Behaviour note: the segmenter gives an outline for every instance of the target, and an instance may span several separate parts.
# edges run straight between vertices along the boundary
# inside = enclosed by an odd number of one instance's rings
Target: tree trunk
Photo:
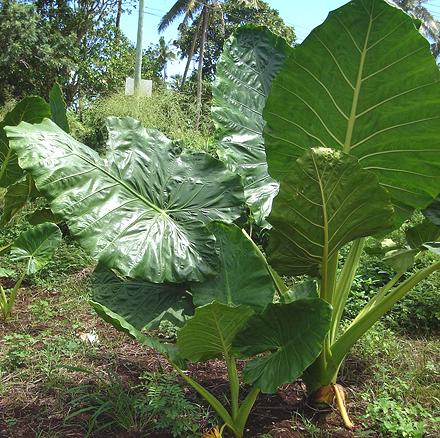
[[[117,7],[117,12],[115,24],[116,28],[119,29],[120,27],[120,22],[122,14],[122,0],[118,0]]]
[[[201,40],[200,47],[200,52],[198,69],[197,80],[197,110],[196,129],[199,129],[202,109],[202,80],[203,66],[205,47],[207,30],[208,24],[209,12],[206,4],[203,9],[203,20]]]
[[[192,59],[194,55],[195,50],[202,22],[202,20],[199,20],[196,31],[195,32],[190,50],[182,79],[181,85],[180,86],[180,90],[183,91],[183,89],[187,76]]]

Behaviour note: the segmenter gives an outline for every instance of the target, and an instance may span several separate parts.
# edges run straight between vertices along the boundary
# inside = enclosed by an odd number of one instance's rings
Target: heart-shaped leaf
[[[268,175],[263,136],[264,121],[262,113],[273,79],[283,65],[287,45],[284,39],[273,34],[267,28],[242,27],[226,42],[216,70],[216,80],[213,90],[213,103],[212,114],[217,129],[218,147],[218,154],[229,168],[243,177],[246,201],[249,206],[255,222],[261,226],[267,225],[264,220],[270,212],[273,199],[278,190],[278,184]]]
[[[275,290],[273,282],[268,270],[267,263],[255,247],[254,243],[236,226],[231,224],[223,224],[217,222],[209,225],[209,229],[215,234],[220,257],[219,274],[201,283],[193,283],[190,288],[193,295],[194,305],[199,306],[215,301],[231,305],[237,305],[241,304],[262,310],[267,304],[272,302]]]
[[[323,148],[311,148],[305,152],[303,156],[291,164],[290,174],[285,176],[280,186],[280,191],[274,202],[272,212],[268,220],[274,227],[270,232],[268,250],[270,264],[282,274],[292,275],[305,274],[317,275],[322,265],[345,244],[360,237],[374,234],[392,227],[393,221],[393,210],[387,191],[380,186],[375,175],[371,172],[362,170],[356,158],[334,150]]]
[[[301,299],[288,304],[270,304],[262,315],[255,315],[250,319],[246,328],[237,335],[233,343],[233,351],[245,357],[251,357],[263,353],[267,353],[249,361],[244,368],[244,381],[260,388],[263,393],[274,393],[283,384],[291,382],[300,376],[303,372],[317,357],[322,349],[322,344],[329,327],[331,316],[331,307],[321,299]]]
[[[228,356],[231,350],[232,342],[236,335],[245,325],[254,312],[251,308],[243,305],[237,306],[229,306],[225,304],[215,302],[204,306],[196,308],[194,317],[190,319],[178,333],[177,340],[177,346],[180,353],[185,358],[196,362],[220,357]]]
[[[357,157],[361,167],[376,174],[382,186],[390,192],[397,214],[405,207],[425,208],[440,191],[440,72],[431,54],[429,42],[420,34],[411,17],[385,0],[354,0],[330,13],[322,25],[313,30],[301,45],[289,51],[282,69],[273,84],[264,114],[267,124],[265,141],[270,175],[280,181],[292,173],[292,163],[309,148],[322,146],[344,151]]]
[[[56,82],[55,82],[50,92],[49,97],[49,101],[51,113],[51,119],[62,129],[67,133],[71,132],[70,131],[69,124],[67,118],[66,109],[66,105],[60,85]]]
[[[32,228],[22,233],[14,242],[11,249],[11,258],[15,261],[27,261],[26,273],[29,275],[35,273],[45,266],[51,259],[60,243],[62,238],[62,234],[60,230],[55,224],[49,223],[43,223]]]
[[[202,281],[207,275],[214,274],[218,263],[214,237],[204,225],[214,220],[232,222],[243,213],[243,192],[239,176],[233,174],[219,161],[205,154],[181,153],[171,141],[157,131],[145,129],[132,118],[114,119],[108,121],[110,129],[109,154],[107,159],[103,159],[93,150],[75,140],[48,119],[38,125],[23,124],[7,128],[13,149],[17,152],[22,167],[32,174],[37,187],[50,201],[52,211],[66,220],[73,235],[77,236],[82,246],[109,268],[116,269],[125,276],[156,282]]]

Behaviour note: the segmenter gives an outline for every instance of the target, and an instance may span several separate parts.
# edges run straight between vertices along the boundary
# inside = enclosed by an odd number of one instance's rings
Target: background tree
[[[160,37],[159,42],[159,55],[158,57],[159,61],[163,66],[162,70],[163,72],[163,81],[165,82],[167,78],[167,64],[168,62],[176,59],[176,55],[172,49],[170,48],[169,44],[166,43],[164,37]]]
[[[0,78],[0,104],[2,105],[9,99],[19,99],[30,94],[36,94],[47,98],[50,89],[57,78],[64,78],[68,76],[70,71],[75,68],[78,51],[70,34],[64,35],[57,30],[50,22],[43,20],[32,5],[20,4],[13,2],[3,2],[0,9]]]
[[[432,53],[438,60],[440,53],[440,21],[434,17],[427,7],[429,3],[428,0],[392,0],[404,10],[421,20],[421,32],[430,40]]]
[[[260,0],[257,4],[258,8],[244,5],[236,0],[226,0],[222,5],[222,9],[221,14],[211,14],[209,18],[209,22],[205,55],[203,62],[203,77],[212,80],[215,76],[215,67],[222,50],[224,42],[239,26],[246,24],[254,24],[268,27],[272,32],[285,38],[289,44],[293,44],[296,38],[294,30],[291,26],[287,25],[279,15],[278,11],[270,7],[268,3]],[[194,21],[187,25],[182,24],[179,29],[179,36],[174,43],[178,48],[181,54],[182,59],[187,57],[192,60],[192,45],[196,36],[196,47],[197,45],[198,31],[200,24],[200,17],[196,17]],[[196,62],[200,58],[196,57]]]

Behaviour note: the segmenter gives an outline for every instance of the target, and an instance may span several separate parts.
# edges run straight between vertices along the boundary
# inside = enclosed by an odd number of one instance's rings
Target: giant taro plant
[[[433,200],[440,192],[440,75],[426,40],[418,33],[417,22],[384,0],[355,0],[334,11],[303,43],[293,49],[265,29],[243,28],[227,44],[218,69],[214,113],[218,131],[219,155],[228,167],[207,155],[184,153],[160,133],[143,128],[133,119],[110,119],[107,153],[104,158],[70,137],[50,121],[7,128],[12,149],[18,154],[20,166],[32,175],[39,190],[50,200],[53,212],[65,218],[73,234],[100,262],[95,274],[93,306],[105,320],[167,356],[185,380],[206,398],[236,437],[242,436],[246,419],[259,391],[269,392],[302,374],[314,402],[332,402],[335,398],[348,427],[352,426],[344,408],[342,388],[336,382],[340,365],[356,341],[409,290],[440,267],[440,261],[402,280],[407,269],[423,251],[439,252],[439,206]],[[408,245],[385,255],[396,273],[349,325],[342,328],[340,322],[367,236],[384,236],[421,208],[428,220],[407,232]],[[181,370],[186,360],[199,361],[223,356],[227,366],[231,392],[229,411],[220,401]],[[236,224],[243,220],[243,202],[250,208],[253,223],[268,229],[267,260],[258,247]],[[176,345],[162,343],[144,333],[166,318],[180,325]],[[240,405],[236,358],[249,358],[242,375],[252,388]],[[279,275],[311,277],[288,289]],[[345,261],[339,255],[340,248],[350,246]]]

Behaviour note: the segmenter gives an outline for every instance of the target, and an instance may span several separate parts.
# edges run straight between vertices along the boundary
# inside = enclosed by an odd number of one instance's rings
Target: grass
[[[91,310],[87,302],[89,294],[88,279],[93,263],[73,241],[65,239],[53,263],[36,276],[29,278],[20,294],[14,314],[6,324],[0,321],[0,329],[3,335],[0,339],[0,435],[7,437],[23,436],[48,437],[120,436],[185,437],[197,436],[217,423],[211,412],[194,393],[172,374],[168,363],[156,353],[140,347],[97,317]],[[358,427],[354,436],[436,437],[440,415],[440,338],[434,333],[414,330],[410,333],[395,331],[386,319],[365,336],[354,349],[341,373],[342,383],[348,387],[348,408],[353,420]],[[338,414],[332,412],[323,415],[310,409],[305,402],[305,392],[301,382],[284,387],[276,396],[261,396],[251,417],[249,437],[276,437],[302,436],[320,437],[345,436]],[[212,362],[190,368],[219,398],[224,390],[225,374],[222,365]],[[7,241],[19,233],[25,225],[19,219],[16,224],[3,232],[0,241]],[[167,338],[174,338],[174,327],[163,326],[162,330]],[[13,270],[18,268],[3,257],[0,261],[3,267]]]

